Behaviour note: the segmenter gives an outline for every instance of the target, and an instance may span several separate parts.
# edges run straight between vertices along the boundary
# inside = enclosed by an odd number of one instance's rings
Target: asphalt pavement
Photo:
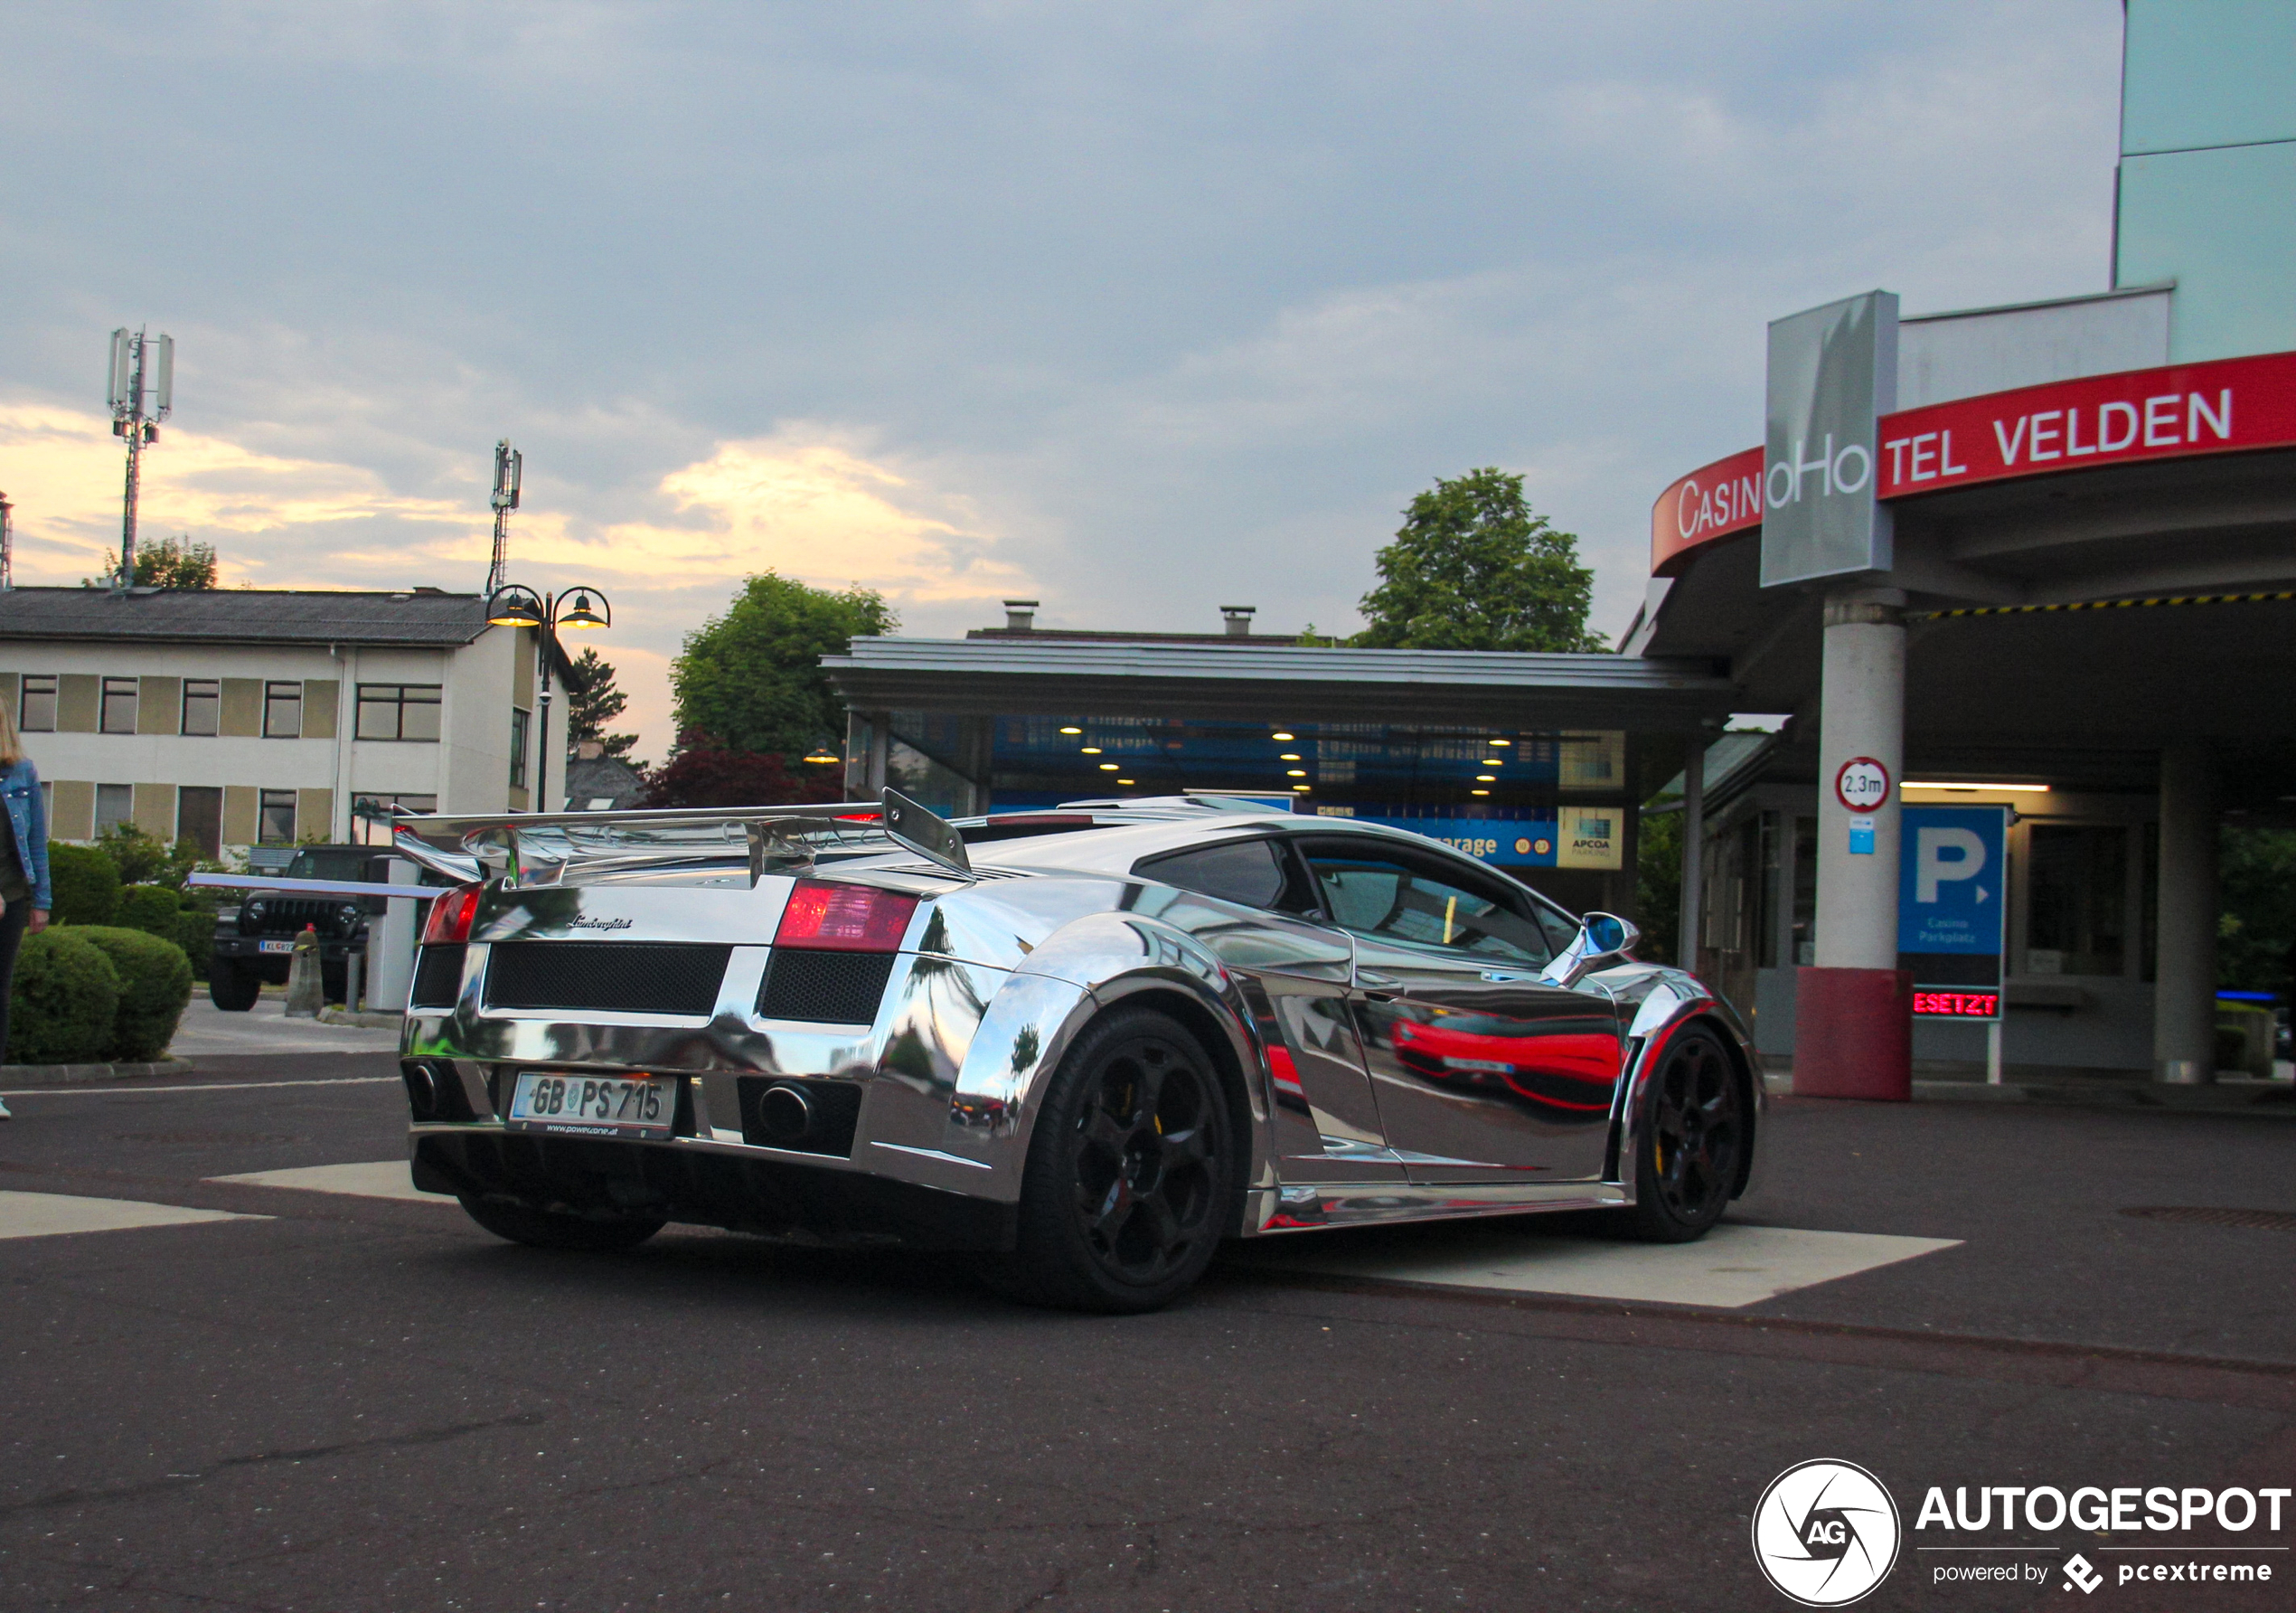
[[[1708,1285],[1748,1260],[1775,1294],[1715,1304],[1604,1297],[1574,1275],[1642,1259],[1584,1219],[1561,1216],[1236,1245],[1199,1291],[1159,1316],[1107,1320],[1030,1311],[992,1298],[943,1258],[794,1250],[720,1232],[673,1230],[626,1256],[554,1256],[497,1242],[447,1203],[394,1188],[404,1107],[388,1053],[202,1057],[195,1077],[15,1094],[0,1147],[0,1609],[901,1608],[995,1609],[1783,1608],[1749,1548],[1749,1514],[1773,1475],[1813,1457],[1856,1461],[1887,1482],[1909,1525],[1928,1486],[2287,1486],[2296,1457],[2296,1233],[2124,1211],[2296,1211],[2296,1127],[2272,1119],[2011,1106],[1774,1104],[1763,1180],[1707,1254],[1684,1269]],[[2108,1570],[2155,1547],[2144,1536],[2018,1535],[2043,1580],[1941,1586],[1937,1531],[1908,1533],[1896,1569],[1862,1607],[2084,1606],[2056,1570],[2077,1548]],[[1792,1233],[1920,1242],[1839,1278],[1759,1262]],[[2277,1584],[2158,1592],[2105,1580],[2101,1607],[2291,1608],[2291,1564]],[[2195,1551],[2296,1542],[2296,1514],[2279,1535],[2178,1535]],[[1451,1286],[1485,1271],[1529,1272],[1529,1286]]]

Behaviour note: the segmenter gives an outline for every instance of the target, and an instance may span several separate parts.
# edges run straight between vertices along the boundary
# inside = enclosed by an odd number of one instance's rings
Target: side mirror
[[[1546,967],[1539,978],[1547,984],[1570,988],[1600,966],[1629,954],[1641,937],[1638,928],[1624,919],[1608,913],[1595,912],[1586,915],[1572,943]]]

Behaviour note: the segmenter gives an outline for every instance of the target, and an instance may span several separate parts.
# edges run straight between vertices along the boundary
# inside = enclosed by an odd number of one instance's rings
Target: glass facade
[[[2296,7],[2279,0],[2127,0],[2121,151],[2115,214],[2114,284],[2124,288],[2174,280],[2169,356],[2179,363],[2296,349]]]

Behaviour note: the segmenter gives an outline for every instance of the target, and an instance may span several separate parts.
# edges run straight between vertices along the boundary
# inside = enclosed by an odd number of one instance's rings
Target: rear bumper
[[[677,1146],[475,1129],[418,1131],[409,1141],[414,1184],[423,1191],[463,1196],[502,1196],[530,1206],[587,1214],[635,1214],[825,1244],[1004,1251],[1012,1248],[1015,1207],[876,1175]]]

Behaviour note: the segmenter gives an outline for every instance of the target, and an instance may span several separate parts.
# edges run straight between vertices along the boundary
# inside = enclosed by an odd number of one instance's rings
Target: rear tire
[[[1721,1218],[1742,1174],[1750,1132],[1745,1091],[1730,1057],[1715,1033],[1694,1024],[1680,1029],[1668,1043],[1651,1080],[1635,1145],[1636,1203],[1626,1214],[1627,1229],[1641,1240],[1665,1243],[1689,1242],[1701,1238]]]
[[[226,1012],[244,1012],[251,1009],[260,995],[262,982],[260,976],[231,958],[216,957],[211,960],[209,986],[211,1000],[214,1006]]]
[[[541,1211],[504,1201],[463,1196],[459,1201],[468,1215],[481,1227],[504,1240],[537,1248],[588,1252],[614,1252],[635,1248],[657,1233],[666,1223],[663,1219],[637,1217],[591,1220],[569,1214]]]
[[[1175,1019],[1151,1008],[1112,1012],[1086,1029],[1049,1083],[1030,1142],[1019,1207],[1015,1251],[988,1263],[983,1274],[997,1291],[1027,1303],[1105,1314],[1137,1314],[1162,1307],[1197,1281],[1218,1250],[1230,1206],[1236,1143],[1218,1067],[1197,1039]]]

